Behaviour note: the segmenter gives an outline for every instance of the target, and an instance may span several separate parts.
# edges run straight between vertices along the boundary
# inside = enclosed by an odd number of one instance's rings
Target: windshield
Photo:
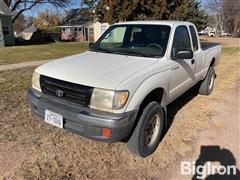
[[[152,57],[160,57],[164,56],[167,47],[170,30],[170,27],[165,25],[116,25],[109,28],[100,38],[91,50],[94,51],[98,51],[102,52],[129,55],[137,56]]]

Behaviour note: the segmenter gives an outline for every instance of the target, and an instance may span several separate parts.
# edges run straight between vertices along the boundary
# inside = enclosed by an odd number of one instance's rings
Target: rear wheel
[[[203,95],[210,95],[212,91],[214,86],[215,76],[215,72],[214,67],[210,67],[207,74],[206,78],[204,80],[201,84],[199,89],[199,93]]]
[[[161,139],[163,133],[164,119],[164,115],[162,107],[160,106],[158,102],[151,102],[145,107],[137,125],[132,135],[127,143],[128,148],[132,153],[142,157],[145,157],[151,155],[156,149]]]

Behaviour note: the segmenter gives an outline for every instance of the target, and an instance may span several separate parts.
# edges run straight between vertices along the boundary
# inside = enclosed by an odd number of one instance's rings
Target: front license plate
[[[45,122],[53,125],[60,128],[63,128],[63,119],[62,115],[60,115],[56,113],[52,112],[48,110],[45,110]]]

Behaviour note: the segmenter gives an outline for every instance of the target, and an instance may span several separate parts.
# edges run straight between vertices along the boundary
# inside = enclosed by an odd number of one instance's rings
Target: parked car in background
[[[204,35],[204,31],[202,30],[203,31],[199,31],[198,34],[199,36]]]
[[[222,36],[232,36],[232,34],[226,32],[222,32],[221,35]]]
[[[210,31],[208,34],[209,37],[214,37],[215,36],[215,32],[214,31]]]

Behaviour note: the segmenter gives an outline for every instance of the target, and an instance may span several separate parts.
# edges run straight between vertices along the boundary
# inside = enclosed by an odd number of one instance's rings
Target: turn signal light
[[[105,137],[109,138],[111,135],[111,130],[108,128],[102,128],[102,136]]]

